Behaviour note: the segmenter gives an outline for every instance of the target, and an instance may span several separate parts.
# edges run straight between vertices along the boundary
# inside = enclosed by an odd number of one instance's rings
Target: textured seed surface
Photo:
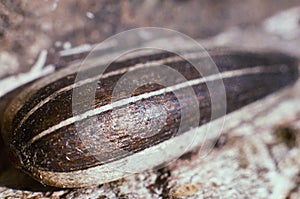
[[[181,114],[180,110],[184,107],[190,107],[201,110],[199,125],[209,122],[211,118],[211,105],[210,96],[206,85],[201,76],[190,63],[173,54],[167,53],[159,53],[114,63],[110,66],[103,76],[97,76],[97,69],[91,69],[87,71],[89,83],[78,86],[74,86],[75,74],[69,74],[62,78],[43,86],[22,101],[22,104],[13,116],[11,121],[5,123],[10,131],[7,141],[18,164],[26,171],[72,172],[92,168],[116,161],[161,143],[185,132],[194,126],[189,125],[193,119],[193,113],[186,115],[187,121],[181,132],[177,132],[180,124]],[[259,99],[295,81],[298,76],[297,61],[292,58],[279,53],[263,53],[259,54],[247,52],[215,50],[210,52],[211,56],[224,78],[224,84],[226,91],[228,113]],[[176,70],[186,78],[186,82],[178,81],[172,86],[167,87],[157,84],[147,84],[135,90],[131,97],[122,99],[126,103],[119,105],[111,101],[112,94],[118,80],[130,69],[137,72],[152,69],[159,66],[159,64],[165,64]],[[75,105],[82,108],[77,112],[73,112],[72,101],[72,95],[74,87],[83,90],[79,97],[82,101]],[[84,99],[90,93],[89,86],[97,84],[94,103],[92,107],[86,106]],[[199,108],[191,103],[189,93],[187,89],[191,84],[199,103]],[[198,52],[188,52],[187,56],[191,56],[195,60],[202,61],[209,58],[203,56]],[[149,78],[151,73],[142,73],[139,78]],[[177,89],[181,96],[177,96],[173,93]],[[183,99],[179,104],[178,97]],[[182,85],[179,89],[175,85]],[[158,63],[152,65],[148,63]]]

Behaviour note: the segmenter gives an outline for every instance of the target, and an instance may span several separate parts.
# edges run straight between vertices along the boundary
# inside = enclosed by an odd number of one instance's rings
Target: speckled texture
[[[170,194],[174,198],[186,197],[191,198],[213,198],[288,198],[296,199],[300,197],[299,180],[299,136],[297,135],[297,144],[292,148],[276,136],[276,130],[279,125],[295,129],[299,133],[299,92],[299,82],[294,89],[288,89],[239,112],[234,113],[234,116],[226,121],[223,134],[216,148],[205,158],[200,159],[197,152],[185,156],[162,170],[145,172],[116,182],[88,188],[78,189],[57,190],[39,185],[10,166],[5,158],[1,158],[0,193],[0,198],[139,198],[168,198]],[[202,33],[206,33],[207,26],[217,29],[215,34],[226,31],[214,38],[203,41],[208,44],[253,47],[266,47],[285,51],[286,53],[300,57],[299,47],[300,43],[299,38],[284,37],[282,32],[265,31],[262,19],[288,7],[299,4],[298,0],[285,2],[281,1],[263,1],[253,1],[237,3],[233,1],[225,1],[217,5],[228,18],[223,15],[217,19],[213,17],[203,17],[203,21],[208,22],[208,26],[197,25],[198,28],[204,27]],[[63,46],[67,48],[70,40],[72,46],[88,42],[80,34],[85,31],[77,32],[76,27],[72,35],[56,24],[58,36],[54,36],[48,31],[43,31],[38,28],[34,28],[29,24],[35,23],[38,17],[43,25],[51,24],[51,14],[40,17],[31,16],[22,21],[22,11],[17,6],[10,9],[1,7],[2,11],[12,19],[9,27],[5,29],[5,34],[1,48],[8,52],[8,56],[13,60],[17,57],[18,63],[14,64],[14,68],[22,63],[18,70],[25,71],[36,59],[37,54],[45,47],[51,52],[47,62],[63,63],[69,59],[59,59],[58,52]],[[65,7],[59,8],[61,13],[70,14],[73,22],[81,25],[86,23],[76,23],[87,16],[78,12],[65,12]],[[147,18],[158,16],[150,11],[148,15],[138,14],[146,18],[133,19],[137,12],[132,15],[127,15],[132,21],[141,19],[143,25],[147,25]],[[96,31],[90,31],[86,28],[82,28],[92,35],[91,43],[107,36],[102,36]],[[216,14],[210,9],[217,9],[212,2],[206,13]],[[220,24],[224,24],[222,29],[218,23],[211,23],[210,18],[216,19]],[[1,77],[6,76],[11,73],[10,69],[2,72]],[[33,6],[28,10],[44,11]],[[44,1],[52,6],[56,1]],[[184,12],[185,17],[193,12]],[[161,23],[167,22],[165,20],[157,19]],[[153,21],[153,25],[163,25]],[[184,30],[184,25],[176,30]],[[0,154],[4,154],[2,144]],[[197,34],[201,37],[201,31],[192,34]],[[72,1],[66,1],[66,7]],[[54,12],[60,20],[60,14]],[[178,20],[174,20],[174,25],[178,24]],[[188,20],[182,20],[186,26]],[[128,27],[138,26],[132,23]],[[70,24],[66,28],[75,27]],[[171,14],[175,12],[160,12]],[[290,18],[298,17],[292,14]],[[28,50],[28,44],[33,46]],[[11,1],[17,4],[20,1]],[[78,18],[73,17],[78,13]],[[83,13],[87,11],[85,6]],[[183,15],[177,15],[180,19]],[[227,19],[230,23],[224,23]],[[234,8],[233,4],[239,6]],[[103,30],[110,30],[109,27]],[[46,5],[46,10],[50,10]],[[68,21],[68,17],[63,18]],[[290,35],[290,31],[285,34]],[[98,9],[97,5],[94,9]]]

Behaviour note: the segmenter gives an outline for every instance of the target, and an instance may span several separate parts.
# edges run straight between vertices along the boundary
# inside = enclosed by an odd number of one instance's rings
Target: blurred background
[[[66,0],[42,0],[38,1],[20,0],[0,0],[0,91],[5,87],[1,81],[11,76],[26,72],[35,64],[42,51],[46,51],[45,65],[52,64],[56,69],[66,66],[70,61],[83,58],[76,53],[72,54],[72,49],[87,49],[111,36],[129,29],[150,26],[168,28],[179,31],[197,40],[205,46],[222,46],[252,48],[264,48],[282,51],[290,55],[300,58],[300,0],[221,0],[175,0],[171,1],[149,0],[142,1],[136,0],[127,1],[107,0],[92,1]],[[299,135],[300,123],[299,91],[300,87],[299,81],[296,86],[285,91],[278,96],[274,95],[262,103],[233,114],[233,118],[226,123],[223,135],[218,141],[216,147],[208,157],[200,162],[197,152],[186,155],[167,168],[157,171],[149,171],[120,181],[94,187],[72,190],[59,190],[39,185],[13,170],[4,155],[3,144],[0,144],[0,198],[8,197],[16,198],[170,198],[170,192],[173,198],[198,198],[197,196],[204,198],[300,198],[300,139]],[[13,179],[22,179],[24,185],[16,184]],[[36,188],[27,188],[29,184]]]
[[[299,33],[299,8],[296,15],[286,17],[282,20],[275,21],[267,31],[264,21],[274,15],[300,5],[298,0],[281,1],[277,0],[254,0],[248,1],[226,0],[221,1],[215,0],[184,0],[166,1],[152,0],[140,1],[136,0],[128,1],[103,0],[91,1],[67,0],[63,1],[55,0],[43,0],[39,1],[17,0],[9,1],[3,0],[0,4],[0,67],[0,77],[27,71],[34,62],[41,50],[46,49],[49,55],[47,62],[59,65],[57,60],[59,51],[84,44],[93,44],[98,43],[115,34],[131,28],[153,26],[173,29],[181,32],[195,39],[209,39],[222,33],[231,30],[231,34],[224,38],[240,45],[245,42],[240,42],[242,33],[232,36],[233,29],[245,32],[251,32],[263,30],[270,33],[277,34],[276,29],[284,29],[279,33],[287,35],[283,39]],[[263,39],[269,39],[270,35],[262,39],[263,35],[255,33],[247,34],[247,42],[253,45],[261,45]]]

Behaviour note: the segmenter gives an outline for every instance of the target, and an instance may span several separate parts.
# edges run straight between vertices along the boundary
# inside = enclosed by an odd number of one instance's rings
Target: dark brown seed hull
[[[53,185],[50,181],[45,180],[46,176],[40,176],[40,171],[69,173],[71,176],[74,171],[85,170],[117,161],[157,145],[182,134],[192,128],[206,123],[211,120],[211,103],[210,94],[204,82],[195,83],[192,87],[196,95],[199,105],[191,104],[191,96],[186,87],[179,89],[180,96],[175,95],[173,91],[165,92],[131,102],[127,104],[107,110],[84,119],[58,126],[63,122],[73,117],[77,114],[84,114],[92,109],[99,109],[111,103],[111,97],[116,84],[124,73],[110,76],[90,83],[90,85],[98,83],[93,107],[85,106],[84,101],[75,106],[83,107],[74,113],[72,105],[72,96],[73,90],[70,86],[74,83],[76,72],[42,86],[37,90],[32,92],[23,99],[17,99],[18,105],[17,111],[14,111],[15,105],[11,105],[6,112],[7,118],[4,122],[4,130],[10,130],[6,134],[6,140],[16,160],[18,166],[41,181]],[[221,73],[261,67],[261,72],[241,75],[232,75],[223,79],[226,92],[227,104],[227,113],[231,112],[294,82],[298,77],[298,61],[290,57],[276,52],[257,53],[234,51],[223,51],[217,52],[211,51],[211,56]],[[172,57],[171,53],[163,53],[131,59],[112,64],[104,74],[128,68],[139,63],[145,64],[151,61],[156,61]],[[188,62],[182,59],[176,59],[165,64],[176,70],[188,80],[196,80],[202,78],[196,69]],[[185,107],[190,107],[201,111],[199,123],[195,126],[192,122],[194,116],[192,112],[186,115],[187,120],[179,133],[178,130],[182,116],[180,110]],[[158,84],[148,84],[134,90],[133,97],[157,91],[165,87]],[[54,185],[75,187],[89,185],[88,182],[69,183],[67,179],[64,185]],[[94,77],[97,73],[95,69],[89,69],[90,78]],[[89,92],[85,89],[81,94],[82,100]],[[209,58],[203,57],[195,59],[203,60]],[[181,103],[177,100],[179,96],[182,99]],[[137,70],[146,70],[142,66]],[[140,75],[141,79],[149,77]],[[88,89],[89,84],[83,85]],[[184,83],[178,80],[177,84]],[[154,162],[152,166],[159,164]],[[89,184],[95,184],[94,180]]]

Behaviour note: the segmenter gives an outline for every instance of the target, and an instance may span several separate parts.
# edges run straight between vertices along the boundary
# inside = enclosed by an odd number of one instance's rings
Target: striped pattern
[[[144,93],[140,95],[120,100],[91,110],[87,111],[82,114],[71,117],[63,121],[58,124],[47,129],[42,132],[34,137],[28,142],[28,146],[32,144],[43,137],[52,133],[59,129],[69,125],[83,120],[96,115],[100,114],[104,112],[109,111],[122,106],[145,99],[149,99],[149,98],[176,91],[177,90],[193,86],[198,86],[206,82],[236,77],[250,75],[268,73],[266,74],[277,73],[282,70],[288,66],[281,65],[268,66],[270,67],[262,66],[258,66],[250,68],[241,69],[241,70],[228,71],[213,75],[203,78],[203,77],[195,79],[168,87],[153,91],[148,93]],[[35,109],[41,108],[42,105],[54,97],[55,94],[46,99],[41,103],[29,112],[29,115],[33,113]],[[28,113],[25,118],[28,119]],[[102,77],[106,79],[106,76]]]
[[[119,162],[136,154],[142,153],[182,135],[192,128],[209,122],[211,118],[211,104],[210,95],[206,83],[223,80],[226,91],[227,112],[233,111],[267,95],[295,81],[298,77],[298,65],[297,60],[283,54],[274,52],[253,53],[244,51],[224,50],[213,50],[209,53],[221,73],[202,77],[191,63],[178,56],[171,53],[162,53],[147,55],[113,63],[103,74],[97,74],[97,68],[90,68],[86,70],[87,78],[75,83],[76,73],[69,73],[52,82],[48,82],[43,85],[44,79],[37,82],[41,86],[35,91],[24,90],[24,93],[30,93],[23,101],[24,94],[15,100],[24,104],[17,109],[14,103],[7,109],[15,111],[5,113],[9,115],[14,114],[11,120],[6,121],[4,129],[11,129],[8,138],[9,144],[14,146],[11,153],[15,154],[17,163],[27,172],[32,171],[35,178],[40,178],[39,175],[50,175],[55,178],[53,174],[76,174],[79,179],[81,171],[86,171],[85,176],[94,169]],[[151,83],[134,90],[133,95],[115,101],[111,99],[116,84],[124,74],[132,72],[140,74],[139,78],[146,79],[156,74],[151,74],[151,70],[157,71],[161,65],[167,65],[187,80],[174,79],[174,84],[167,86]],[[199,63],[204,63],[210,60],[205,52],[188,51],[184,57]],[[79,89],[78,98],[83,100],[73,106],[82,108],[74,111],[72,104],[73,89]],[[94,94],[95,98],[91,108],[85,101],[88,94]],[[196,125],[194,121],[195,115],[193,110],[200,110],[199,120]],[[161,75],[161,81],[167,81],[167,76]],[[186,120],[183,126],[180,126],[182,117]],[[197,104],[191,102],[193,96],[197,100]],[[182,115],[182,109],[191,110]],[[97,84],[95,93],[90,89]],[[161,163],[154,161],[153,166]],[[190,94],[190,88],[194,93]]]

